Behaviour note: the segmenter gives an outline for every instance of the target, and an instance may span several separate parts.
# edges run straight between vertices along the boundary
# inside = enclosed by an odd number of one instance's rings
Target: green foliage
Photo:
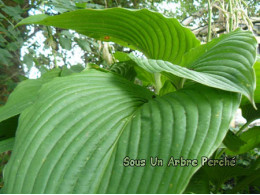
[[[251,67],[255,60],[255,55],[256,41],[250,32],[245,32],[238,30],[226,35],[225,35],[217,39],[210,43],[194,49],[187,53],[184,57],[183,67],[178,66],[165,61],[145,59],[140,59],[133,56],[132,59],[140,66],[151,73],[160,72],[167,72],[183,78],[190,79],[208,86],[214,87],[229,91],[240,92],[244,95],[249,98],[252,103],[254,102],[253,97],[255,86],[255,82],[254,73],[252,68],[247,72],[244,71],[246,67]]]
[[[7,139],[3,141],[0,142],[0,153],[1,153],[12,150],[13,148],[14,142],[14,138],[11,138]]]
[[[143,52],[147,59],[130,54],[129,58],[122,54],[115,54],[118,61],[107,72],[90,63],[87,70],[80,73],[82,67],[71,71],[55,69],[38,80],[27,80],[20,84],[10,97],[7,103],[0,111],[0,121],[4,122],[11,117],[20,114],[12,156],[5,170],[3,193],[183,193],[190,181],[195,181],[188,186],[187,192],[194,192],[194,183],[199,183],[201,192],[208,192],[208,181],[214,182],[218,187],[235,173],[239,176],[248,174],[238,168],[227,167],[220,171],[216,168],[199,172],[191,179],[201,166],[201,156],[211,157],[224,139],[234,114],[240,105],[241,94],[245,95],[254,104],[255,77],[253,67],[255,60],[256,40],[249,31],[237,30],[201,46],[190,30],[181,26],[177,20],[166,18],[157,13],[146,10],[133,11],[119,8],[102,10],[79,10],[54,16],[39,15],[30,17],[20,22],[20,24],[40,24],[75,30],[90,37],[105,41],[112,41]],[[176,159],[198,159],[198,166],[166,166],[172,155]],[[245,143],[238,150],[249,144],[246,149],[255,147],[257,142],[253,138],[259,131],[252,130],[241,135],[240,139]],[[151,157],[162,159],[165,165],[154,167],[150,165]],[[134,167],[124,165],[127,156],[135,161]],[[144,85],[151,85],[156,94],[147,89]],[[141,168],[140,160],[145,160],[147,164]],[[60,37],[71,39],[68,35]],[[246,179],[241,185],[249,183]],[[136,85],[140,81],[142,86]],[[224,172],[221,177],[216,176]],[[204,178],[200,183],[200,178]]]
[[[253,149],[255,148],[259,148],[260,146],[260,127],[256,126],[256,127],[251,128],[248,130],[244,132],[239,136],[239,138],[243,144],[238,145],[237,143],[236,147],[237,145],[239,149],[235,149],[232,147],[228,147],[228,150],[225,151],[227,154],[232,155],[242,154],[248,152]],[[236,138],[237,140],[238,138],[238,137]],[[230,145],[230,142],[229,143]]]
[[[245,144],[247,143],[245,142],[237,136],[236,136],[230,129],[226,135],[225,139],[223,140],[223,144],[232,151],[233,151],[237,152],[240,148],[241,147]]]

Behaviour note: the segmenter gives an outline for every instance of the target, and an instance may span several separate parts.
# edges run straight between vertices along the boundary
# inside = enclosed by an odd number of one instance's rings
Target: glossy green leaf
[[[4,174],[5,178],[4,193],[179,193],[183,192],[193,174],[199,169],[201,156],[211,156],[220,144],[224,138],[233,115],[238,108],[240,99],[238,94],[210,88],[197,84],[161,97],[156,97],[149,91],[117,75],[94,70],[90,70],[82,73],[66,77],[57,78],[42,87],[36,102],[21,114],[19,127],[13,152]],[[199,159],[198,166],[178,167],[166,166],[171,156],[177,159],[181,157],[185,159]],[[143,167],[125,167],[123,163],[126,156],[132,159],[145,159],[147,164]],[[150,162],[150,156],[163,159],[163,167],[151,167]]]
[[[212,42],[215,44],[209,43],[211,47],[207,50],[204,45],[199,48],[204,48],[204,53],[199,55],[193,62],[187,62],[187,68],[173,64],[169,62],[160,60],[142,59],[129,55],[139,66],[152,73],[156,73],[159,72],[171,74],[198,82],[205,85],[229,91],[238,92],[244,94],[254,105],[254,99],[255,79],[254,72],[252,67],[254,64],[256,56],[256,40],[251,32],[243,31],[238,29],[238,30],[223,36]],[[195,49],[186,54],[192,55],[197,50]]]
[[[39,24],[53,26],[61,28],[77,30],[77,32],[99,40],[116,42],[117,43],[143,52],[148,58],[165,60],[177,64],[181,62],[183,54],[195,47],[199,45],[199,41],[195,37],[195,36],[189,29],[184,27],[174,18],[167,18],[158,13],[152,12],[145,9],[135,11],[119,8],[111,8],[113,9],[97,10],[85,9],[61,14],[56,16],[52,16],[40,15],[32,16],[21,21],[18,25],[31,24]]]

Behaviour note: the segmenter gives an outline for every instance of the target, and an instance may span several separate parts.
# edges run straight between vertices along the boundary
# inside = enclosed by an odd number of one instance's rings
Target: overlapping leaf
[[[0,107],[0,141],[4,140],[11,137],[14,137],[17,128],[19,115],[21,112],[27,108],[37,100],[37,96],[40,89],[43,84],[48,82],[52,80],[54,78],[60,76],[64,76],[68,75],[72,73],[72,71],[70,70],[65,69],[65,71],[58,68],[57,69],[53,69],[44,74],[43,74],[41,78],[37,79],[26,80],[20,83],[11,94],[8,99],[7,103],[2,107]],[[83,69],[78,69],[80,70],[75,70],[74,72],[78,71],[78,72]]]
[[[259,57],[254,65],[254,69],[256,74],[256,88],[254,97],[256,104],[257,110],[250,105],[250,104],[246,99],[242,99],[241,105],[242,113],[243,117],[247,119],[248,122],[251,122],[257,119],[260,119],[260,59]]]
[[[255,78],[252,66],[254,65],[256,54],[256,41],[253,35],[247,31],[237,30],[227,35],[225,35],[214,41],[208,45],[203,45],[198,48],[194,49],[187,53],[184,57],[189,57],[193,60],[186,59],[182,62],[186,64],[187,68],[173,64],[169,62],[160,60],[142,59],[135,57],[131,54],[131,58],[140,66],[146,70],[153,73],[162,72],[170,73],[174,75],[195,81],[203,84],[209,86],[229,91],[237,92],[241,93],[251,100],[251,102],[254,103]]]
[[[188,28],[184,28],[176,19],[170,18],[166,18],[160,14],[144,9],[134,11],[120,8],[111,8],[113,9],[97,10],[85,9],[61,14],[56,16],[38,15],[27,18],[20,22],[19,25],[28,24],[38,24],[55,26],[60,28],[71,29],[75,30],[80,33],[96,39],[115,42],[128,47],[142,51],[148,58],[165,60],[176,64],[180,64],[183,54],[195,47],[200,44],[199,43],[195,36]]]
[[[19,114],[25,109],[31,105],[37,98],[37,94],[41,86],[45,83],[58,76],[61,70],[57,69],[53,69],[53,70],[45,74],[42,78],[35,80],[26,80],[20,83],[9,97],[7,103],[2,107],[0,107],[0,122],[1,122],[9,118]]]
[[[56,79],[44,85],[41,90],[37,102],[21,114],[20,123],[14,148],[11,159],[6,168],[4,192],[9,193],[167,193],[182,193],[192,175],[200,167],[179,167],[167,167],[167,163],[171,156],[175,158],[198,159],[202,156],[210,156],[221,142],[227,131],[230,121],[239,105],[239,95],[203,86],[197,84],[191,87],[155,99],[152,93],[114,74],[92,70],[80,74]],[[123,160],[127,155],[132,159],[145,159],[147,163],[145,167],[123,167]],[[151,156],[163,159],[165,165],[161,167],[153,167],[149,164]]]

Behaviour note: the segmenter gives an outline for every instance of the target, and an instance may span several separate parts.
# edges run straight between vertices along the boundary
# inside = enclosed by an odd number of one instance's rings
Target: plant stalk
[[[253,121],[254,120],[250,120],[246,122],[239,130],[236,134],[239,135],[243,132],[241,131],[244,131],[247,127],[248,129],[248,127]]]
[[[208,29],[207,42],[211,41],[211,26],[212,12],[212,8],[210,0],[208,0]]]
[[[154,73],[155,85],[155,92],[158,96],[160,90],[162,87],[161,78],[161,74],[159,73]]]
[[[233,13],[232,0],[229,0],[229,32],[232,32],[233,30]]]

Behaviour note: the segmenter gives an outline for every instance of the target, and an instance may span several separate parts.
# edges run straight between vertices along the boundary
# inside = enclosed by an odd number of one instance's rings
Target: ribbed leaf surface
[[[67,29],[72,29],[82,34],[104,41],[112,41],[131,48],[140,50],[148,57],[154,59],[162,59],[176,64],[180,64],[183,54],[185,53],[195,46],[199,45],[199,41],[195,37],[195,36],[188,28],[184,28],[176,19],[170,18],[166,18],[160,14],[144,9],[136,11],[132,11],[120,8],[111,8],[113,9],[97,10],[85,9],[61,14],[56,16],[50,16],[42,15],[32,16],[21,21],[18,25],[29,24],[36,24],[49,25]]]
[[[134,68],[135,64],[133,61],[129,61],[125,62],[120,62],[116,63],[111,66],[110,71],[122,76],[123,77],[127,79],[127,80],[134,81],[135,77],[137,76],[136,72]]]
[[[237,30],[227,35],[225,35],[214,41],[208,45],[204,45],[187,53],[186,56],[190,55],[192,59],[191,61],[187,60],[187,64],[188,68],[172,64],[172,63],[160,60],[142,59],[132,56],[131,57],[137,64],[146,70],[153,73],[160,72],[167,72],[177,76],[192,80],[203,84],[209,86],[229,91],[237,92],[241,93],[251,100],[250,101],[254,104],[255,77],[253,67],[256,56],[256,40],[251,32]]]
[[[57,78],[43,86],[40,92],[38,100],[30,107],[21,114],[19,127],[12,156],[5,170],[5,178],[4,193],[167,193],[182,193],[192,175],[200,166],[179,167],[166,167],[169,157],[189,159],[199,159],[203,156],[210,156],[221,143],[224,138],[233,115],[239,105],[239,94],[218,90],[197,84],[162,97],[156,97],[150,92],[114,74],[91,70],[84,73],[62,78]],[[132,159],[146,159],[146,167],[123,167],[123,160],[127,155]],[[160,158],[164,160],[164,167],[151,167],[149,160],[151,156]]]

